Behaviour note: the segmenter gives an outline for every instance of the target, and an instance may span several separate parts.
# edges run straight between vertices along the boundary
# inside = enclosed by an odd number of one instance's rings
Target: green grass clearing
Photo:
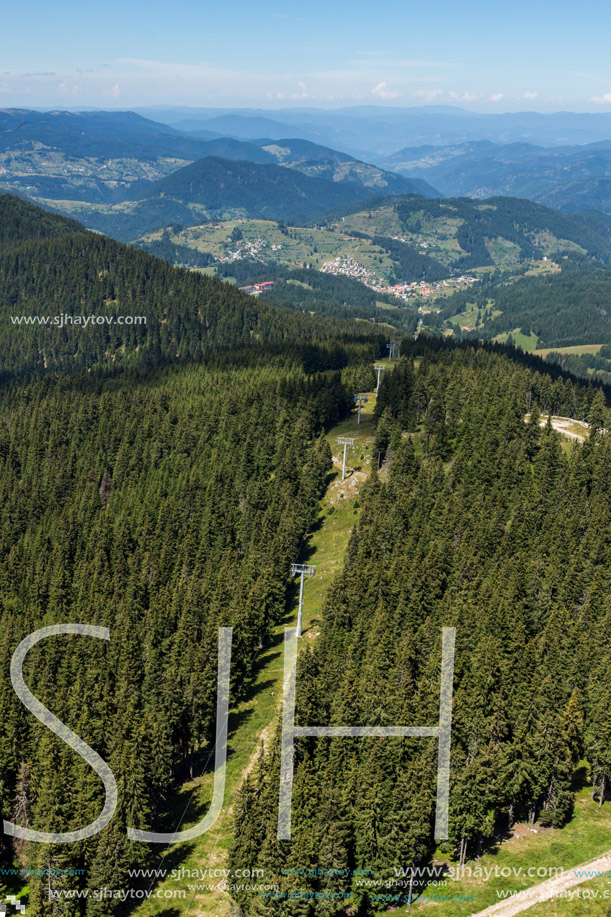
[[[611,849],[611,803],[599,808],[598,803],[591,800],[589,787],[585,786],[577,793],[573,818],[561,829],[545,829],[537,825],[535,834],[524,824],[514,825],[509,839],[496,846],[476,861],[470,861],[467,865],[489,876],[488,881],[479,874],[459,879],[449,879],[444,884],[429,888],[430,895],[474,897],[474,901],[444,901],[441,906],[434,902],[399,907],[393,913],[398,917],[404,917],[415,912],[439,910],[446,917],[468,917],[502,900],[496,893],[509,890],[518,891],[532,887],[545,880],[543,876],[528,877],[527,872],[559,867],[569,870],[593,859]],[[564,910],[557,913],[577,913],[565,899]],[[540,912],[547,917],[557,912],[552,910]],[[584,911],[583,913],[604,914],[605,911]],[[494,875],[503,871],[509,872],[510,876]],[[525,912],[530,915],[539,912],[534,910]]]
[[[245,774],[254,762],[261,744],[269,742],[278,723],[282,697],[283,663],[282,645],[285,626],[296,623],[298,592],[296,581],[291,594],[291,608],[286,620],[273,629],[269,645],[260,651],[256,678],[246,697],[230,714],[226,787],[223,811],[216,824],[192,843],[167,848],[167,860],[158,864],[173,868],[179,866],[192,870],[205,868],[226,869],[228,853],[235,828],[232,817],[235,795]],[[356,411],[326,434],[335,459],[326,494],[321,501],[319,520],[304,544],[299,561],[316,565],[316,576],[304,582],[303,637],[301,649],[318,635],[322,609],[328,588],[341,566],[350,535],[357,518],[355,499],[360,486],[369,474],[374,426],[375,393],[368,393],[369,401],[362,408],[361,425],[357,424]],[[232,903],[227,891],[192,891],[198,884],[197,880],[176,880],[169,876],[154,887],[161,892],[181,889],[186,891],[186,899],[172,899],[172,909],[181,912],[194,911],[198,917],[233,917]],[[212,796],[212,773],[207,773],[204,777],[185,783],[175,797],[173,810],[168,816],[168,830],[174,830],[180,816],[188,804],[188,815],[181,827],[186,828],[198,823],[206,812]],[[131,912],[141,917],[159,916],[168,910],[168,899],[150,897]],[[337,444],[337,436],[355,437],[355,445],[348,448],[346,481],[341,483],[341,459],[344,449]]]
[[[587,344],[585,345],[578,345],[563,347],[553,347],[533,350],[533,354],[546,358],[550,353],[555,352],[563,354],[572,354],[576,355],[587,354],[597,354],[604,344]]]
[[[533,331],[528,335],[523,334],[520,328],[511,331],[494,336],[493,340],[502,343],[506,343],[511,336],[515,346],[520,348],[526,352],[532,352],[536,347],[538,341],[538,337]]]

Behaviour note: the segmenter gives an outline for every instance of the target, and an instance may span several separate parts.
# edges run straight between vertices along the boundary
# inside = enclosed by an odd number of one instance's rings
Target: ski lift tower
[[[355,394],[354,397],[354,402],[358,404],[358,419],[357,424],[360,425],[361,419],[361,412],[362,404],[367,403],[368,399],[365,395]]]
[[[343,456],[342,477],[343,482],[345,478],[346,458],[347,446],[353,446],[355,441],[354,438],[343,437],[339,436],[338,439],[338,444],[344,446]]]
[[[380,383],[381,373],[386,369],[386,365],[381,364],[374,365],[374,369],[377,370],[377,376],[376,395],[378,392]]]
[[[299,564],[291,564],[291,574],[294,576],[300,575],[300,590],[297,629],[296,636],[301,638],[302,632],[302,618],[303,602],[304,580],[307,575],[311,579],[315,574],[315,566]]]
[[[400,358],[399,342],[395,340],[390,342],[387,346],[389,351],[389,359],[391,360],[396,357],[396,358]]]

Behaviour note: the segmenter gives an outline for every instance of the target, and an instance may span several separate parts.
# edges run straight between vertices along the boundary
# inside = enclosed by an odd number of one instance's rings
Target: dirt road
[[[493,917],[513,917],[535,905],[556,897],[574,887],[584,883],[594,878],[596,873],[602,875],[611,871],[611,850],[599,858],[581,866],[567,870],[563,875],[554,877],[521,892],[517,893],[513,896],[474,914],[473,917]]]

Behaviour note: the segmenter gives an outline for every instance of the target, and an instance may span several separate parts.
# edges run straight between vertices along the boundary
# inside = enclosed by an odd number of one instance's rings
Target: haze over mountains
[[[607,140],[581,146],[542,147],[524,143],[496,144],[486,141],[480,141],[448,146],[426,146],[402,149],[383,161],[386,168],[395,170],[406,176],[421,178],[433,183],[447,196],[486,197],[492,195],[506,195],[526,197],[564,211],[571,211],[592,208],[609,212],[611,208],[611,141]]]
[[[298,137],[347,151],[359,158],[389,155],[406,146],[456,144],[476,140],[487,140],[498,143],[526,142],[546,146],[590,143],[611,138],[611,114],[604,112],[589,113],[557,112],[547,114],[533,111],[484,114],[452,106],[438,106],[401,107],[359,106],[338,109],[288,108],[274,110],[150,107],[136,109],[143,115],[181,129],[214,131],[248,139],[255,139],[265,136],[276,139],[287,136]]]
[[[405,109],[364,107],[336,110],[282,109],[272,111],[208,109],[141,109],[158,120],[131,111],[42,112],[19,109],[0,111],[0,188],[70,213],[70,205],[61,202],[79,201],[86,205],[117,205],[147,197],[152,184],[205,157],[291,169],[309,177],[352,187],[331,191],[322,209],[332,208],[370,193],[486,197],[502,195],[525,197],[566,212],[588,209],[611,211],[611,115],[606,113],[578,114],[572,112],[483,114],[442,106]],[[219,163],[197,167],[211,178],[210,193],[193,202],[181,199],[142,221],[112,214],[90,214],[88,206],[74,214],[92,227],[119,233],[123,239],[144,232],[164,221],[192,224],[192,218],[180,205],[201,204],[208,215],[224,215],[236,205],[230,192],[220,207],[209,202],[217,198],[213,182],[221,180]],[[242,208],[244,215],[298,220],[319,211],[324,187],[284,177],[262,209]],[[249,185],[258,185],[253,198],[263,200],[271,173],[255,169],[249,171]],[[231,189],[236,169],[225,183]],[[286,184],[286,195],[278,189]]]
[[[246,216],[298,219],[375,194],[420,194],[431,198],[439,193],[421,179],[409,179],[355,159],[351,155],[299,139],[282,139],[278,142],[267,137],[252,143],[230,137],[220,137],[211,131],[198,132],[197,137],[129,112],[33,112],[17,110],[0,112],[0,190],[21,194],[35,201],[76,215],[87,225],[128,240],[155,227],[177,221],[189,225],[211,216],[221,218],[235,210]],[[130,205],[119,207],[123,203],[155,198],[158,193],[161,199],[156,206]],[[167,187],[154,183],[174,173],[178,175]],[[197,173],[197,195],[189,194]],[[184,184],[182,168],[191,167]],[[85,207],[75,209],[70,202],[81,202]],[[175,190],[180,186],[184,192],[176,197]]]
[[[607,342],[606,306],[611,244],[611,122],[608,114],[577,115],[572,113],[483,115],[442,107],[413,109],[359,108],[329,112],[317,110],[231,111],[206,109],[147,112],[172,124],[131,112],[0,111],[0,188],[77,219],[87,227],[146,249],[175,264],[223,276],[242,286],[272,278],[277,284],[272,300],[321,314],[384,321],[411,330],[422,325],[454,334],[501,338],[511,333],[525,346]],[[398,145],[406,138],[429,141],[415,145]]]

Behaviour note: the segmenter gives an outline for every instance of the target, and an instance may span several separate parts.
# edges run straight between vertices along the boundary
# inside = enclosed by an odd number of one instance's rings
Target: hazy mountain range
[[[137,109],[140,113],[180,129],[212,131],[246,139],[296,137],[344,150],[359,158],[369,158],[389,155],[406,146],[457,144],[476,140],[487,140],[497,143],[525,142],[545,146],[584,144],[611,139],[611,113],[602,112],[592,113],[558,112],[546,114],[534,111],[484,114],[450,106],[423,106],[408,108],[357,106],[348,108],[327,110],[308,108],[292,108],[269,110],[152,107]]]
[[[0,184],[4,190],[21,192],[35,198],[115,203],[136,196],[143,186],[201,158],[211,156],[260,164],[281,164],[313,177],[359,185],[383,193],[420,193],[429,196],[438,194],[424,182],[405,178],[356,159],[352,155],[285,134],[279,140],[266,136],[251,142],[206,131],[188,134],[173,127],[152,121],[132,112],[40,112],[21,110],[0,110]]]
[[[266,111],[198,109],[146,109],[162,122],[133,112],[93,111],[84,112],[0,110],[0,190],[14,193],[75,216],[87,225],[129,240],[170,222],[189,226],[206,219],[237,217],[300,220],[379,194],[488,198],[494,196],[524,197],[566,212],[590,209],[611,213],[611,113],[583,114],[563,112],[546,115],[531,112],[485,115],[448,107],[392,108],[359,107],[341,110],[289,109]]]
[[[543,147],[523,143],[495,144],[485,141],[438,147],[430,145],[403,149],[383,160],[387,168],[396,170],[404,175],[421,178],[434,183],[445,195],[483,197],[494,195],[509,195],[529,198],[564,211],[570,211],[593,208],[609,212],[611,208],[611,141],[604,141],[581,146]]]

